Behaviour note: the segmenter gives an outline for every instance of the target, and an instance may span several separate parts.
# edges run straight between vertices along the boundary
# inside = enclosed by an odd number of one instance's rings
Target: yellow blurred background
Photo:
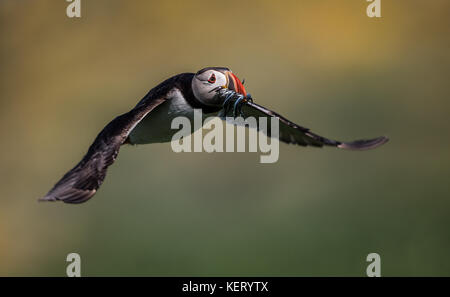
[[[0,0],[0,7],[0,187],[0,276],[65,275],[67,253],[75,252],[81,255],[82,275],[217,276],[365,276],[367,253],[380,253],[382,276],[409,276],[450,275],[450,196],[449,84],[450,68],[450,1],[382,0],[382,19],[367,18],[365,0],[270,1],[266,0],[236,1],[157,1],[81,0],[82,17],[71,19],[66,16],[67,1]],[[169,143],[123,148],[97,195],[87,203],[80,205],[37,202],[63,174],[79,161],[97,134],[109,120],[133,107],[149,89],[170,76],[183,72],[194,72],[206,66],[227,66],[246,82],[246,87],[258,103],[274,110],[321,135],[343,140],[387,135],[392,140],[380,149],[361,153],[280,145],[280,160],[274,164],[260,164],[257,153],[173,153]]]

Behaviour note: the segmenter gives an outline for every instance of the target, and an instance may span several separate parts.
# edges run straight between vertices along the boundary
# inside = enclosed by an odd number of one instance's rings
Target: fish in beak
[[[245,117],[241,109],[243,104],[247,102],[253,102],[251,95],[247,93],[242,83],[239,78],[230,71],[224,71],[227,81],[226,85],[221,88],[217,90],[219,97],[223,99],[223,105],[224,115],[227,115],[230,108],[232,108],[234,117],[240,115],[243,117]]]

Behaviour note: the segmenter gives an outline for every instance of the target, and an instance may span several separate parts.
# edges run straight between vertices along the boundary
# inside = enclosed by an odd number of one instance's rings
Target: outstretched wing
[[[275,117],[279,119],[279,140],[291,144],[295,144],[303,146],[313,146],[317,147],[328,146],[332,146],[344,149],[353,150],[365,150],[375,148],[387,142],[388,138],[383,136],[372,139],[364,140],[358,140],[350,142],[344,142],[328,139],[312,132],[307,128],[298,125],[290,121],[277,113],[257,104],[251,102],[247,102],[242,105],[242,111],[245,117],[254,116],[257,120],[261,117],[266,117],[268,118]],[[268,120],[268,130],[263,132],[269,136],[270,136],[270,120]]]
[[[62,201],[66,203],[81,203],[86,201],[92,197],[100,186],[105,178],[107,169],[115,160],[118,154],[120,147],[125,141],[132,130],[144,117],[156,107],[167,100],[166,94],[168,93],[167,84],[164,83],[152,90],[130,111],[117,117],[108,124],[98,135],[81,161],[75,167],[65,174],[62,178],[48,193],[45,197],[38,199],[41,201]]]

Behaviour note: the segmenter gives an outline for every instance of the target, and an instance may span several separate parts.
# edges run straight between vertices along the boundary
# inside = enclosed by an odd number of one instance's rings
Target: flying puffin
[[[172,119],[179,116],[184,116],[193,121],[194,109],[201,109],[205,116],[215,115],[224,117],[230,114],[234,117],[239,116],[252,116],[258,119],[262,117],[277,117],[279,121],[279,140],[285,143],[316,147],[329,146],[350,150],[363,150],[375,148],[387,142],[389,138],[379,137],[368,140],[359,140],[351,142],[344,142],[327,139],[312,132],[308,129],[294,123],[274,112],[253,102],[251,95],[247,93],[242,83],[230,69],[223,67],[207,67],[195,73],[184,73],[173,76],[152,89],[143,97],[133,109],[117,117],[107,124],[96,138],[81,161],[61,178],[49,192],[39,201],[61,201],[74,204],[86,202],[95,194],[105,178],[107,169],[115,160],[119,152],[120,147],[125,144],[143,144],[169,142],[177,131],[171,128]]]

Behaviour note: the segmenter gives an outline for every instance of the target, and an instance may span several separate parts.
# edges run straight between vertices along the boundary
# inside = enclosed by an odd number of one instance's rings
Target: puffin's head
[[[242,82],[234,75],[230,69],[222,67],[209,67],[200,70],[196,73],[192,81],[192,89],[195,97],[201,102],[206,105],[213,106],[219,106],[223,104],[223,98],[221,98],[217,95],[217,91],[225,88],[236,92],[243,95],[245,97],[247,94]]]

